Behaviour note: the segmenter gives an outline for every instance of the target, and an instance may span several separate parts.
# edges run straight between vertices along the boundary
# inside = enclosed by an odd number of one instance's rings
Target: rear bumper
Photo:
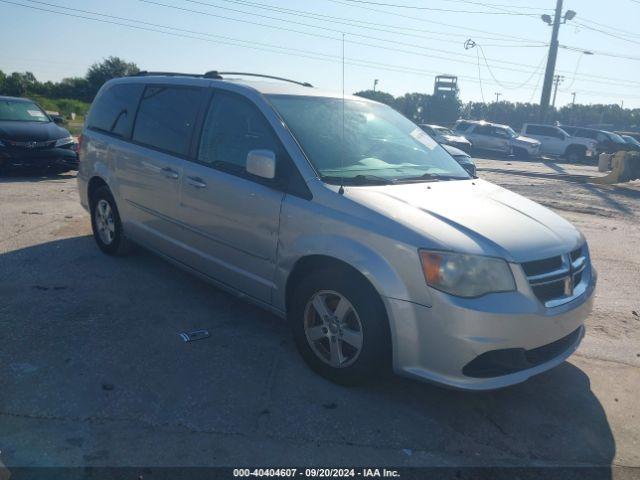
[[[536,298],[520,292],[487,295],[476,299],[460,299],[432,289],[433,302],[430,307],[402,300],[386,298],[393,341],[393,367],[396,374],[467,390],[485,390],[501,388],[522,382],[561,363],[577,349],[584,335],[584,321],[591,311],[596,280],[594,269],[584,293],[570,302],[555,308],[546,308]]]
[[[61,167],[78,168],[78,157],[77,152],[69,148],[25,149],[20,149],[0,148],[0,165],[8,166],[45,167],[53,167],[57,166]]]

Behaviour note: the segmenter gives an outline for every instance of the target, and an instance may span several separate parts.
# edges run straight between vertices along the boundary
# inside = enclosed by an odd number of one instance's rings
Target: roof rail
[[[209,71],[203,74],[195,74],[175,72],[151,71],[140,71],[129,76],[168,76],[191,77],[214,79],[223,79],[222,75],[234,75],[256,77],[277,80],[291,83],[306,87],[313,87],[309,82],[301,82],[290,79],[275,76],[244,72],[227,72]]]
[[[195,77],[202,77],[202,74],[193,74],[176,72],[156,71],[140,71],[129,76],[174,76]]]
[[[255,77],[264,78],[282,81],[291,83],[306,87],[312,87],[314,86],[307,82],[301,82],[294,80],[281,77],[261,74],[244,72],[221,72],[213,71],[205,73],[205,77],[210,78],[209,76],[210,74],[223,75],[234,75]]]

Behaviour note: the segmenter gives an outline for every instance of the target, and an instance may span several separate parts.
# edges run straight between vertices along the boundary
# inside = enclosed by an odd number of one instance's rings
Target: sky
[[[539,102],[551,28],[540,19],[540,14],[553,14],[556,0],[101,0],[0,0],[0,71],[32,71],[38,79],[56,81],[66,77],[83,76],[90,64],[112,55],[134,62],[143,70],[203,73],[210,70],[256,72],[310,82],[315,86],[338,91],[342,89],[342,55],[344,45],[344,87],[347,93],[373,88],[374,80],[379,79],[377,88],[397,96],[409,92],[432,93],[435,74],[456,74],[462,101],[500,100]],[[561,26],[556,74],[565,76],[558,88],[556,107],[571,103],[574,91],[576,103],[615,103],[640,108],[640,0],[564,0],[563,11],[574,10],[578,15]],[[465,49],[465,40],[471,39],[477,46]]]

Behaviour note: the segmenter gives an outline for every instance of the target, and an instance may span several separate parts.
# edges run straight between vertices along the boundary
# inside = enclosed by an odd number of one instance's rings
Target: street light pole
[[[575,104],[576,94],[576,92],[572,92],[572,106],[576,105]]]
[[[376,91],[376,87],[379,82],[379,80],[378,79],[374,79],[373,89],[374,93]]]
[[[550,102],[551,92],[553,82],[558,49],[559,44],[558,39],[559,29],[561,24],[575,17],[576,13],[572,10],[568,10],[562,19],[562,12],[563,0],[556,0],[556,5],[553,23],[549,15],[542,15],[542,20],[552,26],[552,33],[550,47],[547,62],[540,104],[540,111],[541,121],[545,121]]]

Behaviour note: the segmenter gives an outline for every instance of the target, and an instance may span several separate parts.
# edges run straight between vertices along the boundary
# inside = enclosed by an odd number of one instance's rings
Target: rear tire
[[[131,251],[131,244],[125,236],[122,227],[120,216],[114,199],[108,187],[106,186],[101,186],[92,194],[90,203],[91,211],[91,220],[94,239],[101,251],[109,255],[125,255]]]
[[[365,280],[347,268],[334,268],[314,271],[303,279],[293,293],[288,316],[298,350],[305,361],[316,373],[334,382],[344,385],[356,385],[370,380],[382,371],[385,366],[390,366],[390,343],[388,322],[384,305],[375,289]]]

